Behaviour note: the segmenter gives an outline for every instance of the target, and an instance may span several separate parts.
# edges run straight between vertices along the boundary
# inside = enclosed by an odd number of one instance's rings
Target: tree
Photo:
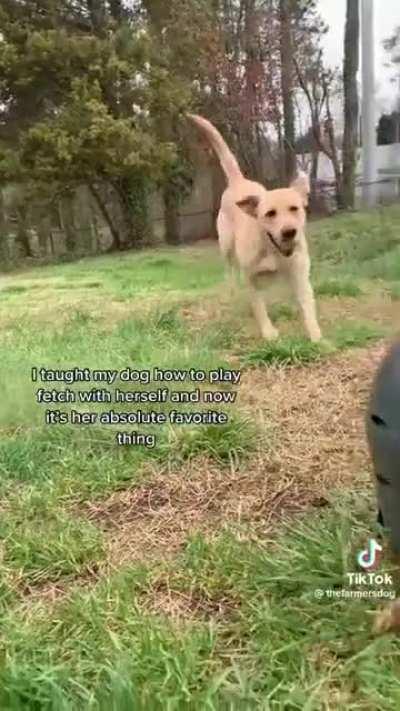
[[[323,51],[321,45],[321,38],[327,32],[327,27],[318,14],[315,2],[305,2],[298,12],[294,60],[297,83],[303,93],[308,105],[312,136],[311,149],[312,156],[310,180],[311,184],[310,205],[312,209],[317,199],[316,190],[319,156],[320,152],[325,154],[331,161],[335,177],[335,186],[337,203],[341,204],[342,176],[340,160],[331,106],[332,100],[338,93],[338,73],[325,67]]]
[[[355,194],[355,177],[357,153],[358,137],[359,102],[358,98],[357,77],[359,65],[360,24],[358,0],[347,0],[344,46],[343,78],[344,98],[344,130],[342,152],[342,189],[341,193],[342,203],[339,207],[348,208],[354,208]]]
[[[299,86],[308,94],[313,135],[313,174],[317,171],[318,147],[323,146],[333,163],[340,190],[340,169],[330,107],[333,76],[324,69],[318,42],[324,29],[314,0],[129,0],[2,0],[0,12],[0,176],[5,180],[19,180],[52,198],[77,186],[82,180],[89,186],[112,232],[116,248],[135,244],[147,228],[146,194],[152,186],[161,188],[164,200],[168,242],[177,242],[179,205],[191,187],[191,167],[182,114],[191,109],[206,114],[225,133],[246,173],[272,187],[277,179],[291,179],[296,169],[294,104]],[[115,220],[115,204],[122,219]],[[280,171],[282,153],[284,157],[284,171]]]
[[[297,80],[304,93],[309,109],[311,124],[308,134],[303,138],[308,138],[308,147],[300,146],[296,141],[296,150],[306,150],[311,153],[311,162],[310,181],[311,187],[310,202],[312,207],[316,198],[316,184],[318,172],[319,154],[321,150],[326,153],[327,149],[322,142],[322,118],[324,110],[326,110],[328,82],[324,80],[323,74],[322,51],[314,46],[313,42],[309,42],[302,48],[302,57],[294,58]]]
[[[198,87],[206,84],[209,67],[209,55],[213,53],[213,45],[216,32],[212,26],[212,14],[209,0],[171,0],[167,3],[163,0],[142,0],[142,6],[148,21],[149,33],[158,49],[162,63],[178,84],[187,89],[185,111],[189,110],[192,100],[198,97]],[[176,244],[179,239],[179,207],[191,183],[188,167],[188,155],[179,119],[182,107],[171,103],[167,110],[158,108],[154,111],[155,127],[160,140],[177,144],[177,158],[166,172],[165,180],[162,186],[162,192],[165,211],[166,239],[170,244]]]
[[[281,122],[279,54],[279,25],[275,0],[212,0],[213,12],[212,24],[214,32],[213,43],[208,52],[208,66],[199,97],[199,109],[212,119],[216,125],[222,129],[237,155],[245,173],[261,181],[272,178],[271,171],[278,172],[278,161],[272,150],[268,130]],[[265,166],[266,159],[270,163],[267,172]]]
[[[354,208],[358,128],[358,93],[356,80],[359,62],[359,15],[358,2],[348,0],[348,10],[346,20],[343,71],[341,79],[336,70],[330,70],[325,67],[323,53],[319,40],[325,29],[322,25],[318,26],[318,21],[314,22],[315,31],[306,36],[295,57],[296,74],[299,84],[303,91],[309,107],[312,131],[315,143],[313,155],[312,170],[315,176],[319,152],[324,153],[331,161],[335,177],[336,199],[339,208]],[[333,95],[344,94],[344,133],[342,143],[342,161],[339,153],[332,108]]]
[[[6,0],[1,10],[2,40],[0,44],[0,137],[2,144],[0,159],[0,174],[3,180],[22,181],[52,197],[83,182],[88,184],[96,198],[113,234],[115,247],[128,246],[140,240],[146,227],[146,186],[151,182],[163,182],[166,169],[177,160],[174,143],[159,137],[154,116],[164,112],[180,112],[187,104],[191,92],[166,69],[165,60],[140,19],[116,2],[58,2],[21,0],[17,3]],[[106,203],[110,191],[122,217],[122,223],[117,226]]]
[[[309,107],[313,140],[311,175],[311,205],[316,200],[316,182],[319,152],[325,154],[332,163],[335,179],[336,200],[338,205],[342,205],[342,173],[337,140],[331,106],[333,96],[338,93],[337,87],[338,79],[336,72],[326,69],[323,62],[323,55],[320,49],[315,60],[309,64],[307,70],[301,68],[295,59],[298,80],[306,98]]]
[[[280,22],[280,49],[281,71],[281,86],[284,122],[284,169],[285,177],[288,181],[294,176],[296,168],[296,159],[294,147],[295,141],[295,119],[293,99],[293,73],[294,69],[293,64],[294,53],[293,44],[292,26],[293,12],[293,0],[280,0],[279,6]]]

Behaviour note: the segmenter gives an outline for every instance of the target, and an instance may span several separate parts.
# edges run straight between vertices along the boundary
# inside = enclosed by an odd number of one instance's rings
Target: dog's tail
[[[188,118],[190,118],[207,137],[210,143],[218,157],[228,182],[230,184],[239,178],[243,178],[243,175],[240,169],[239,164],[220,133],[208,120],[200,116],[192,114],[188,114]]]

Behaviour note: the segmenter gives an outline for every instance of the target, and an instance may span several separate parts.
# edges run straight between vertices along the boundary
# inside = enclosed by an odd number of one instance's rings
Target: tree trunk
[[[358,120],[359,108],[357,82],[357,76],[359,65],[359,37],[360,31],[359,0],[347,0],[347,8],[344,47],[343,77],[344,89],[344,131],[342,153],[342,196],[344,208],[353,209],[355,201],[355,181],[357,157]]]
[[[280,0],[279,6],[280,10],[280,47],[281,69],[281,86],[283,107],[284,125],[284,161],[285,177],[288,182],[293,178],[296,172],[295,137],[295,118],[293,100],[293,48],[292,25],[292,0]]]
[[[277,135],[278,155],[278,178],[279,184],[283,183],[285,178],[284,154],[284,146],[282,129],[282,125],[280,117],[277,117],[275,127]]]
[[[3,191],[0,187],[0,263],[3,267],[8,265],[10,258],[7,236],[7,231],[6,216],[5,212]]]
[[[174,188],[168,181],[168,175],[165,184],[162,190],[162,194],[165,212],[165,225],[166,229],[165,236],[166,242],[173,245],[180,243],[179,224],[179,204],[178,197]],[[169,3],[164,0],[143,0],[143,5],[148,15],[154,30],[157,33],[160,44],[164,43],[163,28],[166,22],[168,22],[170,14]],[[174,137],[174,129],[171,117],[160,116],[157,122],[158,132],[160,139],[166,142],[172,142]]]
[[[116,249],[122,249],[122,244],[119,232],[117,228],[115,227],[114,222],[108,210],[105,202],[100,192],[92,182],[90,185],[89,183],[89,188],[98,205],[103,217],[109,228],[112,236],[113,241],[111,246],[110,251]]]
[[[143,179],[139,178],[136,180],[132,179],[120,179],[117,181],[113,181],[111,185],[119,204],[122,221],[122,228],[120,231],[123,236],[123,241],[126,247],[137,247],[149,241],[152,235],[148,211],[148,199],[146,186]]]
[[[33,257],[31,246],[29,238],[29,216],[28,211],[25,206],[23,208],[22,206],[17,208],[16,212],[18,216],[17,241],[23,253],[24,257]]]
[[[74,195],[68,194],[62,196],[60,203],[62,214],[62,220],[66,236],[66,246],[68,254],[72,254],[78,249],[78,234],[74,222]]]
[[[164,187],[162,193],[165,210],[165,239],[168,244],[172,245],[176,245],[180,243],[179,215],[177,195],[176,195],[175,190],[171,189],[171,186],[167,183]]]
[[[310,206],[310,210],[312,213],[315,209],[317,204],[317,184],[318,176],[319,154],[318,146],[314,146],[312,153],[312,158],[310,174],[310,197],[309,202]]]
[[[327,104],[327,125],[326,129],[330,148],[330,157],[333,167],[335,178],[336,201],[338,209],[344,209],[343,186],[343,177],[338,152],[336,146],[333,120],[328,103]]]
[[[258,54],[258,46],[259,40],[258,27],[255,4],[255,0],[245,0],[243,8],[244,12],[244,34],[243,41],[245,56],[244,78],[245,88],[246,116],[242,130],[245,148],[244,155],[247,159],[247,166],[249,174],[254,180],[262,181],[260,153],[258,149],[257,140],[258,113],[257,76],[258,63],[259,59]]]

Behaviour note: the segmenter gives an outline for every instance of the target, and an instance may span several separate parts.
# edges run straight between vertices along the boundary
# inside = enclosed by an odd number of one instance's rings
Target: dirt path
[[[381,343],[370,348],[351,352],[307,368],[267,368],[246,372],[239,395],[239,407],[260,423],[272,428],[272,445],[259,450],[246,467],[238,471],[221,469],[206,460],[196,460],[178,471],[154,471],[145,485],[113,494],[105,502],[90,504],[86,513],[88,517],[104,529],[108,548],[108,565],[112,567],[134,560],[165,559],[178,551],[189,533],[200,530],[210,536],[220,531],[223,525],[249,524],[257,531],[267,533],[280,517],[304,510],[311,506],[324,506],[332,490],[362,481],[369,485],[369,465],[364,428],[365,411],[372,378],[386,346]]]

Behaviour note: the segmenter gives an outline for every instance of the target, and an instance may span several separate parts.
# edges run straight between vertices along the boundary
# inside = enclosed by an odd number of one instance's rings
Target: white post
[[[375,113],[375,58],[374,35],[374,0],[361,0],[361,30],[362,52],[362,153],[363,175],[363,200],[369,207],[375,203],[377,172],[376,167],[376,136]]]
[[[397,93],[398,91],[396,106],[397,114],[398,114],[396,118],[396,142],[399,143],[400,141],[400,74],[399,72],[398,79],[398,84]]]

